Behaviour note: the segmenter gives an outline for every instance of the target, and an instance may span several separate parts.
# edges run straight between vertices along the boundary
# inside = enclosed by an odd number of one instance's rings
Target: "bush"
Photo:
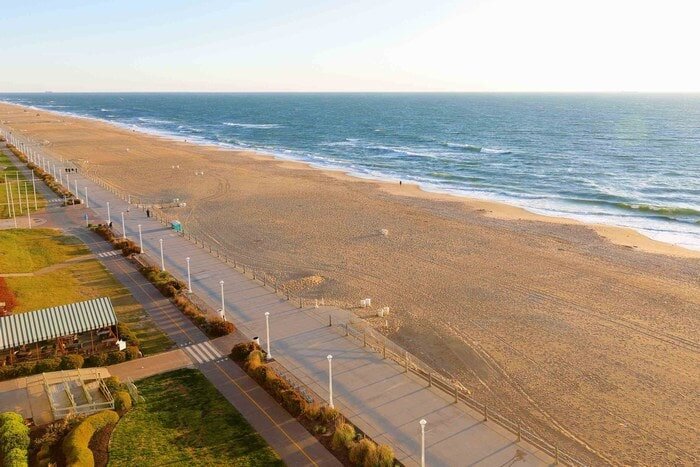
[[[61,365],[61,358],[55,357],[41,360],[37,362],[35,368],[35,372],[38,373],[51,372],[59,370]]]
[[[371,458],[376,456],[376,445],[370,440],[365,438],[356,443],[352,444],[349,451],[349,458],[351,463],[355,465],[361,466],[365,465],[365,460],[369,457]]]
[[[288,411],[291,415],[295,417],[299,417],[304,411],[306,407],[307,403],[305,399],[295,390],[287,390],[282,392],[282,401],[283,405]]]
[[[387,445],[382,444],[377,447],[377,461],[376,465],[379,467],[393,467],[395,458],[395,455],[392,448]]]
[[[124,390],[125,386],[117,376],[111,376],[103,380],[109,391],[113,394],[119,391]]]
[[[255,350],[250,353],[246,359],[245,366],[246,370],[250,372],[254,372],[257,368],[263,364],[264,360],[263,353],[259,350]]]
[[[129,360],[133,360],[139,358],[141,355],[138,347],[134,346],[129,346],[125,351],[125,357],[127,361]]]
[[[119,415],[115,412],[110,410],[107,410],[91,415],[84,420],[66,436],[61,447],[66,458],[66,465],[70,467],[78,467],[94,465],[94,457],[88,445],[94,433],[108,425],[116,423],[119,419]]]
[[[126,359],[124,352],[120,351],[112,351],[107,354],[107,364],[110,365],[121,363],[122,363],[127,360]]]
[[[230,334],[235,331],[235,327],[232,323],[225,320],[221,318],[215,318],[208,321],[207,326],[207,333],[212,337],[219,337],[224,336]]]
[[[327,423],[337,420],[341,414],[337,410],[328,406],[321,406],[321,420]]]
[[[126,341],[128,346],[135,346],[137,347],[141,344],[135,333],[125,324],[120,322],[117,327],[117,331],[120,339]]]
[[[234,345],[231,351],[230,356],[234,361],[238,361],[240,362],[246,360],[248,356],[252,351],[256,350],[260,350],[259,346],[255,342],[251,341],[249,342],[245,342]]]
[[[14,422],[23,423],[24,419],[21,414],[14,412],[5,412],[0,414],[0,429],[6,422]]]
[[[317,403],[307,404],[304,414],[311,420],[317,420],[320,418],[321,414],[321,408]]]
[[[106,365],[107,359],[107,355],[104,353],[98,353],[89,356],[85,361],[84,366],[87,367],[101,367]]]
[[[3,467],[28,467],[28,458],[27,449],[15,448],[10,450],[5,454],[3,462]]]
[[[350,424],[346,423],[340,423],[336,428],[332,438],[332,446],[334,450],[345,449],[349,448],[353,442],[356,434],[354,426]]]
[[[115,405],[115,409],[121,411],[127,411],[131,409],[132,405],[132,400],[130,394],[126,391],[122,390],[115,393],[114,396]]]
[[[75,354],[69,354],[61,357],[60,368],[62,370],[77,369],[82,368],[84,363],[84,359],[81,355]]]

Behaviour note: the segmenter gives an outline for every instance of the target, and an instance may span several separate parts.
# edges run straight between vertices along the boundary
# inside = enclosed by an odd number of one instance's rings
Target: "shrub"
[[[256,369],[263,364],[264,360],[263,353],[259,350],[255,350],[250,352],[246,360],[245,366],[247,371],[253,372]]]
[[[13,448],[5,454],[3,462],[3,466],[8,467],[28,467],[28,457],[26,449],[17,448]]]
[[[337,410],[328,406],[321,406],[321,419],[325,422],[331,422],[337,420],[341,414]]]
[[[120,416],[115,412],[110,410],[106,410],[92,415],[85,419],[65,437],[62,445],[62,449],[66,459],[66,465],[70,467],[78,467],[95,465],[92,451],[87,447],[94,433],[108,425],[116,423]]]
[[[107,354],[107,364],[110,365],[121,363],[125,361],[126,359],[124,352],[118,351],[112,351]]]
[[[23,423],[24,419],[21,414],[14,412],[5,412],[0,414],[0,429],[7,422],[14,422]]]
[[[41,360],[37,362],[35,368],[35,372],[38,373],[51,372],[59,370],[61,365],[61,358],[55,357]]]
[[[115,405],[115,409],[121,411],[127,411],[131,409],[132,405],[132,400],[130,394],[126,391],[122,390],[115,393],[114,396]]]
[[[340,423],[336,428],[332,438],[332,445],[333,449],[338,450],[342,448],[349,448],[355,437],[355,429],[353,425],[346,423]]]
[[[119,391],[123,391],[125,387],[118,377],[114,376],[107,377],[103,380],[109,391],[113,394]]]
[[[127,361],[129,360],[133,360],[139,358],[141,355],[138,347],[134,346],[129,346],[125,351],[125,357]]]
[[[224,336],[230,334],[235,331],[235,327],[232,323],[225,320],[221,318],[215,318],[210,320],[207,324],[207,330],[209,335],[213,337],[219,337]]]
[[[127,345],[134,346],[138,347],[140,344],[139,340],[134,332],[125,324],[120,322],[117,327],[117,331],[120,338],[121,339],[127,342]]]
[[[317,403],[307,404],[304,414],[311,420],[317,420],[320,418],[321,414],[321,408]]]
[[[81,355],[75,354],[69,354],[61,357],[60,368],[61,370],[76,369],[82,368],[84,363],[84,359]]]
[[[366,451],[363,463],[363,467],[378,467],[379,463],[379,456],[376,445],[372,444],[370,448]]]
[[[12,412],[6,412],[1,415],[0,422],[0,454],[5,457],[5,465],[27,465],[27,452],[30,443],[29,432],[29,428],[24,424],[24,419],[20,414]],[[16,464],[8,464],[7,459],[10,455]],[[12,451],[19,451],[13,453]]]
[[[389,445],[382,444],[377,447],[377,460],[376,465],[379,467],[393,467],[395,458],[395,455],[392,448]]]
[[[107,359],[107,355],[104,353],[98,353],[89,356],[85,361],[84,366],[87,367],[101,367],[106,365]]]
[[[352,444],[349,450],[349,458],[351,463],[355,465],[362,466],[365,464],[365,459],[376,456],[376,453],[372,453],[376,450],[376,445],[370,440],[365,438],[356,443]]]
[[[295,417],[297,417],[301,415],[305,409],[307,404],[305,399],[295,390],[287,390],[282,392],[282,399],[283,405],[289,412],[289,413]]]

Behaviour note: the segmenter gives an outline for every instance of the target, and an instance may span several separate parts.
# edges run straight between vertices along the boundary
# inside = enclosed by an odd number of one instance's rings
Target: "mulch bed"
[[[111,438],[112,432],[116,426],[116,423],[105,427],[96,432],[90,440],[89,447],[92,450],[96,467],[106,467],[109,460],[109,443]]]

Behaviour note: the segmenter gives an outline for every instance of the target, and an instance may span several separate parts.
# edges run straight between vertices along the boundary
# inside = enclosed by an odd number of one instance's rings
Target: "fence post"
[[[559,464],[559,451],[558,446],[555,446],[555,460],[554,464],[557,465]]]
[[[383,355],[383,359],[387,358],[386,357],[386,340],[384,340],[383,343],[383,352],[382,350]]]
[[[267,284],[267,277],[266,273],[263,273],[263,285],[266,286]]]
[[[332,316],[333,315],[329,314],[329,325],[327,326],[332,327]]]
[[[237,269],[237,263],[235,257],[233,261],[234,265],[234,268]]]
[[[488,414],[487,407],[485,404],[483,407],[483,420],[484,422],[488,421]]]
[[[459,398],[459,389],[457,385],[455,385],[454,390],[454,402],[457,403]]]
[[[429,372],[428,375],[428,379],[429,387],[433,386],[432,385],[432,372]]]
[[[253,280],[256,280],[256,273],[254,269],[252,272],[252,276]]]
[[[299,299],[299,307],[300,309],[303,308],[302,302],[302,298],[300,296]]]
[[[246,267],[244,263],[243,268],[243,272],[245,276],[246,273]]]
[[[408,363],[409,365],[408,357],[408,353],[406,350],[405,355],[405,365],[404,372],[407,373],[408,373]]]
[[[277,294],[278,290],[277,280],[276,282],[275,280],[274,287],[275,294]]]
[[[345,336],[347,337],[349,334],[348,325],[349,324],[345,323]]]
[[[521,422],[522,421],[518,420],[517,431],[517,441],[520,442],[522,438],[521,435]]]
[[[363,347],[366,347],[367,344],[366,339],[366,332],[367,331],[363,330]]]

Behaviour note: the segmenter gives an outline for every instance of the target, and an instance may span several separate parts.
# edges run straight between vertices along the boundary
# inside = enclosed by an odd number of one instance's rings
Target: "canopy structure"
[[[0,317],[0,350],[31,344],[108,327],[117,324],[117,318],[111,300],[107,297],[23,313],[4,317]]]

